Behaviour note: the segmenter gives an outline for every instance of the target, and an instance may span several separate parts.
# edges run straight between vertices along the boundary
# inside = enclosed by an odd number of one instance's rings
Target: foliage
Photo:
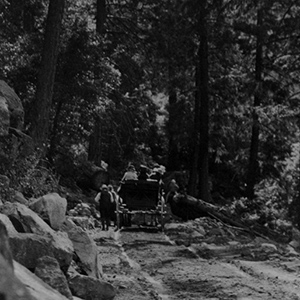
[[[10,189],[17,190],[21,192],[27,198],[36,198],[44,195],[51,192],[60,192],[60,187],[58,183],[58,176],[48,167],[41,165],[41,162],[35,154],[33,154],[25,158],[16,159],[11,167],[11,169],[7,170],[6,174],[10,179]]]
[[[101,159],[107,162],[115,174],[119,174],[129,162],[146,163],[157,161],[161,164],[171,161],[169,145],[171,137],[177,149],[182,169],[188,169],[191,151],[195,98],[195,68],[199,43],[199,1],[191,0],[171,1],[106,1],[107,13],[104,33],[100,36],[95,30],[96,2],[91,0],[69,1],[64,20],[51,115],[48,144],[50,164],[66,154],[76,162],[80,155],[71,155],[72,149],[78,149],[86,156],[96,120],[100,119],[101,131]],[[209,61],[209,166],[213,193],[232,202],[233,207],[240,200],[248,214],[268,223],[279,216],[287,216],[288,208],[299,196],[298,148],[299,130],[299,40],[300,23],[298,19],[300,4],[288,1],[219,1],[207,0]],[[25,110],[25,132],[31,121],[28,117],[34,98],[48,1],[25,1],[15,8],[10,0],[1,1],[0,25],[2,29],[1,34],[0,78],[6,80],[16,91],[22,100]],[[56,189],[57,177],[49,170],[47,174],[34,156],[16,164],[10,174],[14,187],[19,188],[29,196],[37,196],[49,189]],[[253,112],[257,114],[260,131],[257,162],[259,169],[255,191],[256,199],[252,202],[244,199],[249,156]],[[261,5],[264,20],[263,39],[262,83],[258,85],[255,78],[257,4]],[[259,92],[262,97],[261,106],[253,108],[253,98]],[[174,105],[167,100],[172,92],[177,97]],[[161,94],[164,100],[161,104],[157,100]]]

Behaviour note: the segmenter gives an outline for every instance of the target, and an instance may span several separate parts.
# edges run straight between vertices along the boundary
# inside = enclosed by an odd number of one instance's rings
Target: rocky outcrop
[[[54,230],[59,230],[65,220],[67,205],[67,200],[56,193],[50,193],[39,198],[35,200],[29,204],[29,208],[36,212],[38,214],[46,221],[47,221]]]
[[[68,300],[68,298],[67,298],[51,287],[46,283],[26,268],[20,264],[16,262],[14,262],[14,269],[16,278],[24,284],[29,292],[31,296],[30,300],[31,299],[36,300]],[[11,298],[14,299],[20,299],[18,298]],[[25,299],[27,300],[27,298],[24,298]]]
[[[1,254],[0,255],[0,294],[2,298],[2,299],[9,300],[34,300],[34,299],[29,292],[27,288],[18,278],[15,274],[14,270]]]
[[[5,226],[9,236],[10,236],[17,233],[17,231],[8,217],[8,216],[5,215],[0,213],[0,222],[2,222]]]
[[[35,269],[35,275],[36,275],[40,278],[46,283],[66,297],[71,300],[73,299],[71,292],[69,288],[67,280],[65,276],[61,270],[59,264],[55,258],[47,256],[44,256],[39,258]]]
[[[10,168],[13,164],[18,158],[23,157],[27,155],[32,154],[33,147],[33,143],[31,138],[22,132],[24,124],[24,111],[21,100],[16,94],[12,88],[4,81],[0,80],[0,173],[4,174],[4,170]]]
[[[7,202],[0,204],[0,269],[0,294],[5,295],[5,299],[16,299],[33,300],[42,299],[49,300],[84,299],[114,299],[116,292],[114,288],[110,283],[103,280],[103,274],[96,243],[87,232],[67,218],[59,230],[54,230],[40,217],[50,210],[56,211],[56,204],[48,206],[44,203],[48,195],[46,195],[35,208],[38,214],[24,204],[17,202]],[[76,271],[70,276],[69,271],[70,267]],[[64,199],[57,195],[53,195],[56,200]],[[16,293],[7,286],[15,286]]]
[[[20,130],[23,128],[24,118],[24,112],[21,100],[14,91],[7,83],[0,79],[0,135],[7,135],[9,131],[9,126]]]
[[[28,201],[21,192],[17,191],[15,191],[15,193],[12,198],[12,202],[18,202],[25,205],[28,205]]]
[[[50,236],[43,236],[35,234],[25,233],[18,233],[10,236],[10,244],[14,259],[29,269],[34,270],[36,267],[38,259],[44,256],[48,256],[55,257],[63,270],[67,270],[72,260],[73,255],[73,251],[62,251],[63,245],[58,245],[54,243]]]
[[[99,279],[92,277],[77,274],[69,278],[69,286],[72,292],[75,296],[87,299],[111,300],[115,297],[116,293],[114,288],[111,284]]]
[[[74,251],[76,255],[76,262],[79,267],[84,272],[88,275],[97,278],[102,278],[102,268],[100,262],[99,262],[97,246],[94,240],[89,236],[87,232],[82,229],[82,228],[77,226],[72,222],[68,220],[64,225],[64,229],[67,233],[72,242],[74,247]]]
[[[37,252],[35,259],[36,259],[44,255],[51,255],[48,253],[53,253],[53,256],[59,261],[62,268],[67,269],[72,260],[74,251],[73,245],[66,232],[59,231],[55,231],[34,212],[23,204],[6,202],[5,204],[0,207],[0,212],[8,216],[14,226],[20,234],[10,236],[15,255],[17,255],[20,261],[26,260],[27,252],[31,253],[35,250],[29,250],[34,244],[36,248],[41,250],[40,256]]]
[[[7,231],[5,225],[0,220],[0,242],[1,240],[0,247],[0,294],[3,299],[10,300],[31,300],[33,299],[30,294],[25,285],[15,276],[12,256],[9,244]]]

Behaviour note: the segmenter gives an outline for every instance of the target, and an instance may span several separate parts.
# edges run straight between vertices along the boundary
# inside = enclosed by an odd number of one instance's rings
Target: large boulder
[[[16,277],[13,269],[9,264],[3,257],[0,253],[0,291],[1,299],[10,300],[34,300],[34,299],[29,292],[25,285]]]
[[[14,273],[14,268],[11,250],[10,249],[7,231],[4,223],[0,221],[0,281],[0,293],[1,299],[10,300],[32,300],[31,296],[25,285],[20,282],[16,277]]]
[[[50,193],[37,199],[30,203],[29,208],[36,212],[38,214],[47,222],[49,222],[50,226],[55,230],[59,230],[65,220],[66,213],[67,207],[67,200],[56,193]]]
[[[58,262],[63,270],[67,270],[72,260],[73,256],[73,252],[69,251],[62,252],[64,245],[56,245],[50,236],[43,236],[34,234],[26,233],[18,233],[13,235],[9,238],[11,249],[13,256],[14,260],[20,263],[29,269],[35,269],[37,264],[38,259],[45,256],[55,257]]]
[[[63,229],[67,232],[69,237],[72,242],[74,247],[74,251],[77,257],[76,262],[80,269],[86,274],[93,277],[97,278],[101,278],[103,275],[102,266],[99,259],[97,246],[95,242],[86,231],[84,231],[81,227],[77,226],[71,221],[67,220],[64,225]]]
[[[47,256],[43,256],[38,259],[38,262],[34,273],[46,283],[50,285],[53,288],[58,291],[69,299],[72,300],[73,298],[70,290],[68,284],[67,280],[65,276],[60,268],[59,264],[55,258]]]
[[[13,234],[16,234],[17,232],[17,231],[12,223],[8,217],[8,216],[5,215],[0,213],[0,222],[2,222],[5,226],[9,236]]]
[[[26,268],[20,264],[16,262],[14,262],[14,268],[16,277],[26,286],[32,298],[29,299],[38,300],[68,300],[68,298],[64,296],[50,286]],[[16,299],[21,299],[23,300],[23,298],[11,298],[11,300]],[[27,298],[24,298],[24,300],[27,300]]]
[[[18,202],[25,205],[28,205],[28,201],[21,192],[17,191],[16,190],[12,198],[12,200],[11,202]]]
[[[23,204],[17,202],[13,203],[7,202],[0,207],[0,212],[8,216],[16,228],[18,232],[33,233],[37,234],[42,235],[49,233],[50,235],[54,235],[55,231],[36,213]]]
[[[24,112],[22,103],[20,99],[11,87],[7,83],[0,79],[0,135],[8,135],[9,127],[12,127],[21,130],[23,129],[24,119]]]
[[[8,107],[8,105],[5,98],[4,97],[0,95],[0,135],[3,136],[8,135],[8,132],[10,124],[10,115]]]
[[[100,279],[79,274],[76,274],[69,278],[69,285],[70,289],[75,296],[85,299],[113,300],[116,295],[116,290],[111,284]]]
[[[12,88],[4,81],[0,80],[0,173],[4,174],[4,170],[10,169],[17,159],[26,157],[28,155],[32,154],[33,148],[34,147],[32,139],[27,135],[22,132],[24,124],[24,111],[21,100],[16,94]]]
[[[19,233],[32,233],[45,238],[49,240],[48,244],[53,248],[53,253],[56,258],[60,263],[60,265],[66,268],[71,263],[74,251],[73,245],[66,232],[58,231],[54,230],[34,212],[21,203],[13,203],[7,202],[0,207],[0,213],[7,215]],[[24,245],[33,241],[26,241],[26,235],[22,239],[19,235],[19,237],[14,237],[16,243],[18,241]]]
[[[67,300],[69,299],[60,294],[45,283],[23,266],[12,259],[12,255],[7,231],[4,223],[0,221],[0,298],[7,300],[41,300],[39,299],[48,300]]]

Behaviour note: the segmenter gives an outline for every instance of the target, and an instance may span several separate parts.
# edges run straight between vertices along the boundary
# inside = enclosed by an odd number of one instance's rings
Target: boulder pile
[[[295,258],[300,258],[300,232],[294,228],[292,236],[289,242],[282,243],[256,232],[252,232],[249,227],[249,230],[229,225],[225,223],[209,217],[201,217],[187,222],[169,223],[165,225],[165,232],[170,238],[174,242],[179,245],[184,245],[197,255],[203,258],[211,258],[216,257],[228,259],[239,259],[255,261],[273,260],[280,257],[288,259]]]
[[[84,229],[74,223],[67,214],[67,200],[56,193],[49,193],[37,199],[26,199],[22,193],[10,189],[10,180],[6,175],[5,171],[11,169],[18,159],[26,158],[33,150],[33,144],[31,138],[22,132],[24,125],[24,110],[21,101],[12,88],[5,82],[0,79],[0,298],[8,300],[41,300],[86,299],[113,299],[116,293],[114,287],[103,279],[102,267],[99,258],[96,244]]]
[[[84,229],[74,223],[66,214],[66,199],[55,193],[50,193],[40,198],[29,201],[28,205],[17,202],[6,201],[0,205],[0,270],[1,274],[0,285],[0,294],[5,295],[5,299],[51,299],[55,300],[72,299],[113,299],[116,293],[114,287],[103,279],[103,274],[96,243]],[[8,288],[8,284],[13,285],[15,289]]]

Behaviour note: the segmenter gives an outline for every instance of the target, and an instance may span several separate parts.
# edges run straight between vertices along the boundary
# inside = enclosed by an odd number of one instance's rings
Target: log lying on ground
[[[287,242],[288,237],[280,235],[279,233],[268,228],[254,221],[251,225],[245,223],[240,219],[236,216],[228,215],[225,211],[221,211],[221,207],[216,206],[200,199],[197,199],[189,195],[183,194],[177,194],[169,201],[172,213],[180,218],[185,221],[194,219],[202,217],[210,217],[219,221],[223,223],[228,226],[232,226],[236,228],[257,236],[268,238],[275,240],[279,242]]]

